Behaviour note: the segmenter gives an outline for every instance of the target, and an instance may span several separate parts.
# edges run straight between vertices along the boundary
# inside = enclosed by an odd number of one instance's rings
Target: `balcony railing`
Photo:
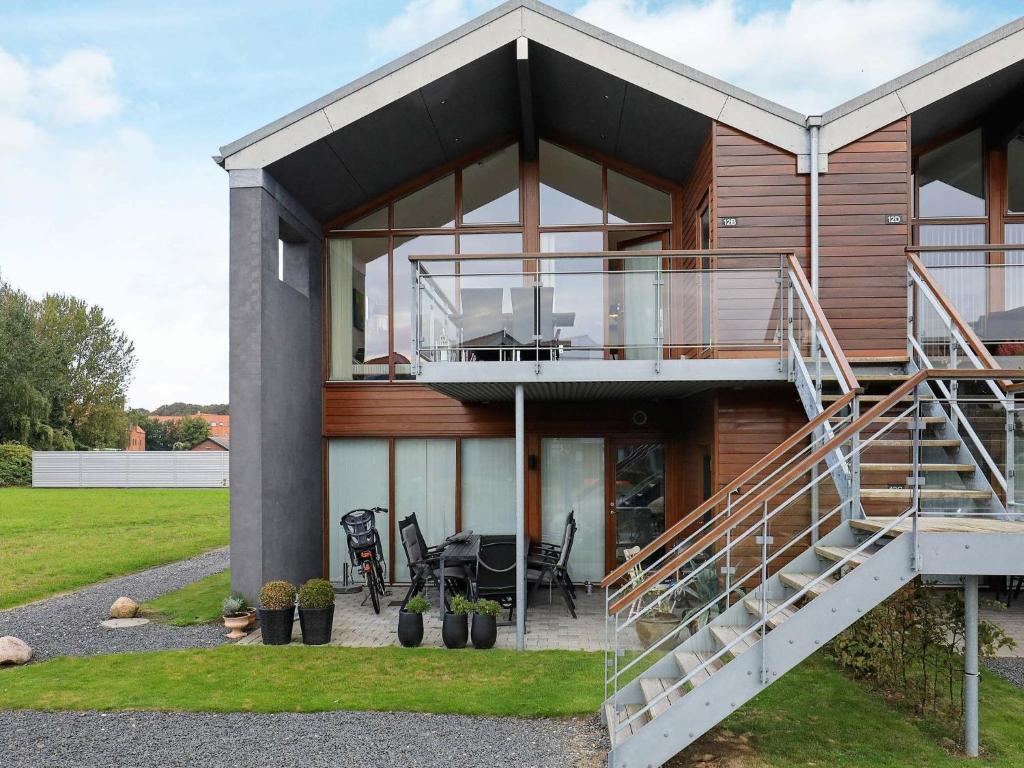
[[[666,360],[707,357],[785,357],[789,252],[733,251],[646,251],[413,257],[414,360],[421,362],[624,360]]]
[[[980,245],[950,247],[924,246],[908,249],[917,254],[943,293],[951,302],[962,319],[968,324],[979,339],[986,344],[1016,346],[1007,349],[1006,354],[1022,355],[1020,346],[1024,341],[1024,245]],[[934,323],[930,326],[922,322],[919,329],[921,339],[926,341],[934,335],[942,336],[942,328]],[[1000,263],[993,263],[990,255],[1001,254]]]

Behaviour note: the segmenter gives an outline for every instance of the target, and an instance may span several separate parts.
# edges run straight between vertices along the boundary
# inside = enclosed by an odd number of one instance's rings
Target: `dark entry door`
[[[663,442],[655,440],[609,440],[607,476],[609,480],[606,532],[608,569],[624,561],[623,551],[628,548],[645,545],[665,531],[665,451]]]

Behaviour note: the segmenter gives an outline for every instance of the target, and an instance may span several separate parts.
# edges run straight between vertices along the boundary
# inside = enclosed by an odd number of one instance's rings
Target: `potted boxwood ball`
[[[299,617],[303,643],[309,645],[320,645],[327,644],[331,638],[335,604],[335,596],[334,589],[330,582],[323,579],[310,579],[301,586],[298,592]]]
[[[418,596],[409,600],[399,612],[398,633],[398,639],[403,647],[416,647],[421,644],[424,632],[423,623],[423,614],[430,609],[430,604],[425,598]]]
[[[261,627],[263,645],[287,645],[291,640],[296,592],[294,586],[286,581],[270,581],[265,584],[259,593],[259,619]]]
[[[497,617],[501,610],[500,604],[495,601],[483,599],[477,602],[474,607],[471,630],[471,635],[473,646],[478,649],[490,649],[495,645],[497,634]]]
[[[450,611],[445,612],[442,624],[442,639],[446,647],[450,649],[464,648],[468,641],[468,613],[472,608],[472,602],[461,596],[454,596],[450,602]]]

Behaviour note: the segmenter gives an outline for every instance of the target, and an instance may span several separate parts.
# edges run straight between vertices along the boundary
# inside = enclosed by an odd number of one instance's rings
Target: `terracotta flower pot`
[[[645,648],[650,648],[679,626],[680,620],[674,613],[650,613],[637,620],[634,625],[638,638]]]
[[[247,608],[246,613],[248,620],[247,628],[251,628],[255,626],[257,621],[257,610],[254,608]]]
[[[225,627],[231,630],[227,636],[228,639],[237,640],[245,637],[247,628],[248,628],[250,619],[247,613],[242,612],[234,614],[222,616]]]

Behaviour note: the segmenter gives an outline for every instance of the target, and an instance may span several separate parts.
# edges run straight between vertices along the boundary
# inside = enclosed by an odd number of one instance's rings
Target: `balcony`
[[[778,382],[787,381],[785,332],[793,307],[790,253],[784,252],[731,251],[657,251],[438,256],[412,257],[413,303],[413,372],[418,380],[461,400],[511,399],[516,384],[528,385],[530,398],[568,399],[681,395],[718,385],[753,381]],[[812,324],[805,312],[797,312],[809,328]]]

